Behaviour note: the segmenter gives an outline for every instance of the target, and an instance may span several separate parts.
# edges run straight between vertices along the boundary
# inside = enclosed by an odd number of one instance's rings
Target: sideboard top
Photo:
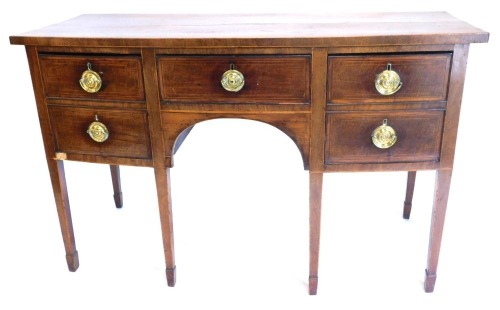
[[[456,18],[445,12],[420,12],[416,13],[382,13],[319,15],[276,14],[210,15],[124,15],[116,14],[94,15],[82,15],[66,21],[22,34],[9,37],[11,44],[47,46],[130,47],[241,47],[311,47],[334,46],[405,45],[414,44],[462,44],[487,42],[489,37],[488,33]]]

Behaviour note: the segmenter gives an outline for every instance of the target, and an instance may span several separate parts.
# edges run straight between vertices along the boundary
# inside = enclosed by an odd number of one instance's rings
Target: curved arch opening
[[[184,126],[176,136],[173,146],[172,154],[175,154],[179,149],[187,147],[181,145],[193,129],[196,142],[202,144],[200,150],[194,152],[201,152],[205,154],[214,152],[221,156],[228,153],[235,152],[241,149],[247,149],[248,158],[244,155],[240,155],[242,160],[252,160],[252,157],[263,156],[272,162],[274,155],[278,154],[281,156],[277,161],[279,162],[300,160],[306,169],[308,166],[308,145],[304,145],[295,137],[294,132],[286,128],[281,128],[276,125],[259,120],[239,118],[215,118],[203,120]],[[287,136],[287,140],[282,138]]]

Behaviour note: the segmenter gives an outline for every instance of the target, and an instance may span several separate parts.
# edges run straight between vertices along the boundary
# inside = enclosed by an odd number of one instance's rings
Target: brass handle
[[[99,91],[102,85],[102,80],[98,73],[92,70],[91,65],[90,63],[87,63],[87,70],[83,72],[80,81],[80,85],[82,89],[89,93],[95,93]]]
[[[90,137],[95,141],[99,143],[101,143],[107,140],[109,136],[109,132],[107,128],[104,124],[100,122],[97,113],[95,116],[95,121],[91,123],[88,127],[87,132]]]
[[[230,64],[230,69],[225,72],[222,76],[221,83],[224,89],[231,92],[237,92],[241,90],[243,88],[244,84],[244,77],[242,73],[235,69],[235,68],[234,64]]]
[[[401,81],[400,77],[397,72],[392,70],[392,65],[387,63],[387,69],[382,72],[376,76],[375,87],[378,92],[383,95],[391,95],[399,91],[403,83]]]
[[[386,149],[391,147],[395,144],[397,140],[397,136],[396,132],[391,126],[387,125],[387,119],[384,119],[382,125],[377,127],[372,133],[372,141],[375,146],[382,149]]]

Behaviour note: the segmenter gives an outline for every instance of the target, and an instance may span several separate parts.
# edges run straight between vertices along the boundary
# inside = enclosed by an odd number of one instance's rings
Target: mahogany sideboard
[[[122,206],[119,165],[152,167],[155,173],[168,285],[174,287],[176,279],[170,183],[169,175],[175,152],[194,125],[205,120],[220,118],[239,118],[261,121],[276,127],[290,137],[297,145],[310,178],[310,253],[309,294],[317,293],[322,187],[323,173],[353,171],[409,171],[403,217],[409,219],[417,170],[437,170],[425,283],[425,292],[434,290],[444,222],[450,185],[469,44],[487,42],[489,34],[443,12],[325,15],[83,15],[67,21],[9,38],[12,44],[25,45],[28,59],[47,160],[64,243],[69,271],[76,271],[79,267],[64,171],[64,160],[110,164],[116,205]]]

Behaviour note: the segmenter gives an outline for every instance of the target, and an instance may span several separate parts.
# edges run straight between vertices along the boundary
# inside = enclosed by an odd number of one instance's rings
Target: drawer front
[[[439,161],[441,141],[444,117],[444,111],[434,111],[375,112],[357,113],[352,112],[342,113],[331,113],[327,115],[326,130],[325,164],[353,163],[381,163]],[[372,140],[372,134],[375,129],[383,124],[384,120],[388,120],[386,124],[394,129],[397,137],[395,144],[388,148],[383,149],[376,146]]]
[[[310,56],[163,56],[158,59],[159,81],[162,101],[176,103],[262,103],[285,104],[304,104],[310,102]],[[232,66],[244,76],[244,85],[241,90],[234,92],[225,90],[221,83],[222,76]]]
[[[51,126],[56,142],[57,152],[73,153],[104,156],[149,159],[151,155],[146,112],[131,110],[115,110],[84,108],[72,108],[56,106],[49,106],[49,110]],[[89,125],[94,122],[97,114],[99,121],[106,126],[109,133],[108,139],[103,142],[97,142],[92,139],[87,132]]]
[[[82,56],[46,55],[42,54],[39,58],[41,67],[43,83],[46,96],[54,98],[81,98],[111,100],[134,101],[143,101],[145,98],[141,62],[139,56]],[[102,81],[102,85],[98,91],[94,93],[90,93],[84,90],[80,84],[81,74],[88,69],[88,64],[91,64],[91,69],[99,75]]]
[[[335,104],[386,102],[446,101],[451,61],[451,54],[445,54],[423,54],[401,55],[359,56],[330,56],[328,62],[328,103]],[[380,73],[387,69],[389,63],[392,70],[397,73],[402,83],[401,88],[395,93],[391,95],[383,95],[378,92],[375,86],[375,80]]]

